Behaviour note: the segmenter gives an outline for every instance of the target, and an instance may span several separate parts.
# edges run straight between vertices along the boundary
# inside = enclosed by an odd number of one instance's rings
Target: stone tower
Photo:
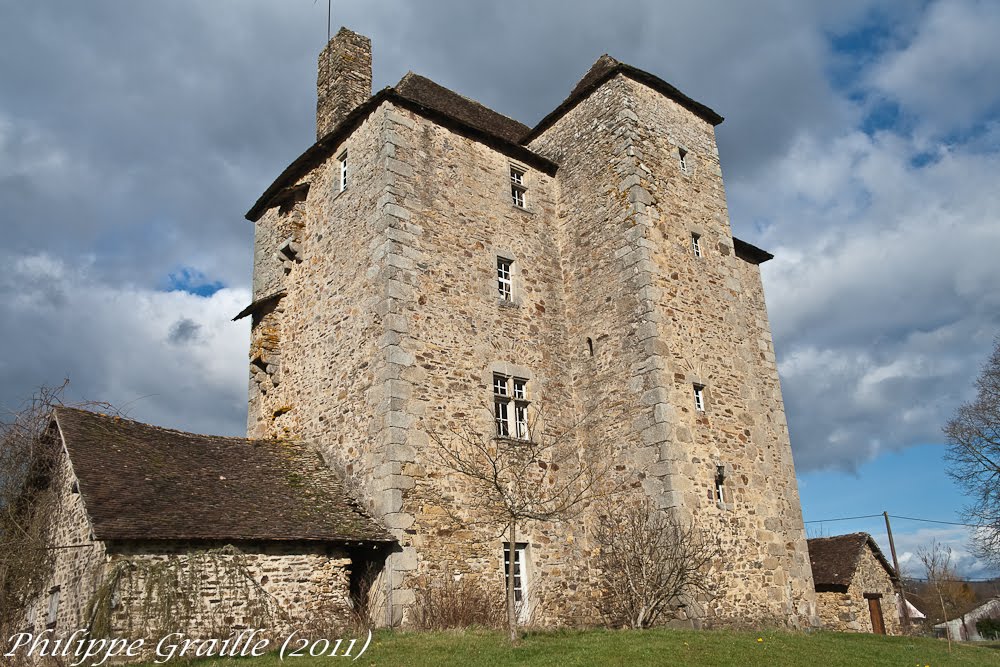
[[[495,531],[454,520],[464,504],[443,502],[448,479],[428,458],[428,433],[444,422],[464,421],[516,435],[521,412],[545,406],[547,422],[559,429],[589,415],[587,426],[573,433],[581,452],[612,450],[623,483],[722,537],[726,554],[713,571],[724,593],[692,614],[706,618],[803,626],[815,623],[815,598],[786,423],[758,265],[771,255],[732,237],[714,132],[722,117],[657,77],[602,55],[562,104],[532,129],[410,72],[395,86],[371,95],[370,41],[342,28],[320,56],[316,142],[283,172],[246,215],[255,225],[254,301],[242,314],[252,315],[249,432],[252,437],[297,437],[322,443],[331,462],[349,473],[368,508],[394,533],[399,545],[382,572],[388,623],[404,621],[418,580],[467,573],[500,577],[504,543]],[[528,526],[519,537],[534,619],[542,623],[591,622],[601,575],[592,564],[593,540],[586,518]],[[498,381],[519,383],[527,400],[490,415]]]

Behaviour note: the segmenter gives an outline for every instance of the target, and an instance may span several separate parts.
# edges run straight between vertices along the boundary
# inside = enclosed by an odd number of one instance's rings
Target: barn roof
[[[846,590],[852,581],[867,545],[893,580],[897,577],[895,572],[882,553],[874,539],[868,533],[861,532],[844,535],[809,539],[807,543],[816,590]]]
[[[324,463],[318,451],[306,443],[283,440],[257,440],[192,434],[83,410],[59,406],[53,413],[97,540],[152,540],[392,542],[390,534],[366,513],[349,494],[342,479]]]

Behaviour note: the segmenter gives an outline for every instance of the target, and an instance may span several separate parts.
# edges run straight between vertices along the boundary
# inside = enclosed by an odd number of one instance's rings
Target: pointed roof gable
[[[318,451],[305,443],[279,440],[254,440],[187,433],[78,409],[58,407],[52,416],[60,433],[97,540],[313,541],[318,542],[392,542],[393,538],[350,497],[343,481],[324,463]]]
[[[892,579],[896,579],[895,571],[885,558],[874,539],[867,533],[861,532],[831,537],[809,539],[807,543],[816,591],[831,590],[846,590],[853,579],[865,548],[869,548]]]
[[[675,101],[714,126],[724,121],[723,117],[710,108],[692,99],[664,80],[650,73],[619,61],[604,53],[575,86],[565,100],[554,110],[546,116],[529,132],[521,137],[521,142],[527,144],[555,123],[559,119],[615,75],[620,74],[646,85]]]

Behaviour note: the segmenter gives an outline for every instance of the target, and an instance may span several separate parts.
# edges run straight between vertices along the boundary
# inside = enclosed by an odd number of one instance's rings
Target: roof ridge
[[[434,80],[428,77],[410,70],[408,70],[396,85],[397,90],[405,80],[421,79],[455,95],[470,103],[477,105],[482,108],[506,119],[524,126],[528,127],[527,125],[508,115],[501,113],[477,100],[441,84]]]
[[[199,433],[152,424],[128,417],[104,413],[75,406],[60,405],[53,408],[52,412],[65,411],[72,411],[89,415],[100,419],[114,421],[115,423],[126,422],[148,429],[159,431],[165,434],[175,434],[191,439],[209,438],[215,440],[224,440],[243,443],[261,442],[278,443],[282,442],[307,444],[311,441],[291,438],[251,438],[240,436],[230,436]]]

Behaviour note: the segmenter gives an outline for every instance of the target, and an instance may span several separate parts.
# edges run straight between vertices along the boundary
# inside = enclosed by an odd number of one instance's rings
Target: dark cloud
[[[373,37],[375,88],[393,84],[411,69],[531,125],[557,105],[596,58],[604,52],[661,76],[728,118],[717,130],[735,233],[776,252],[764,275],[796,456],[801,468],[850,467],[883,449],[936,439],[942,418],[962,399],[997,326],[996,218],[1000,205],[992,181],[1000,166],[993,67],[1000,53],[991,39],[996,12],[975,1],[885,6],[868,0],[828,3],[770,0],[739,11],[728,1],[682,3],[512,0],[498,5],[448,0],[334,3],[333,30],[342,24]],[[70,376],[81,397],[133,403],[133,416],[181,428],[239,434],[245,424],[246,328],[227,320],[249,301],[252,226],[241,217],[272,179],[314,139],[316,57],[326,40],[326,6],[315,2],[176,1],[167,3],[8,3],[0,31],[0,223],[5,233],[0,255],[0,336],[6,343],[0,405],[11,405],[39,384]],[[858,129],[887,103],[908,119],[907,132],[866,133]],[[955,130],[979,127],[978,141],[955,141]],[[874,24],[880,37],[876,48],[862,38]]]
[[[171,327],[167,337],[168,342],[175,345],[181,345],[197,341],[200,337],[201,325],[194,321],[188,318],[182,318],[174,323]]]

